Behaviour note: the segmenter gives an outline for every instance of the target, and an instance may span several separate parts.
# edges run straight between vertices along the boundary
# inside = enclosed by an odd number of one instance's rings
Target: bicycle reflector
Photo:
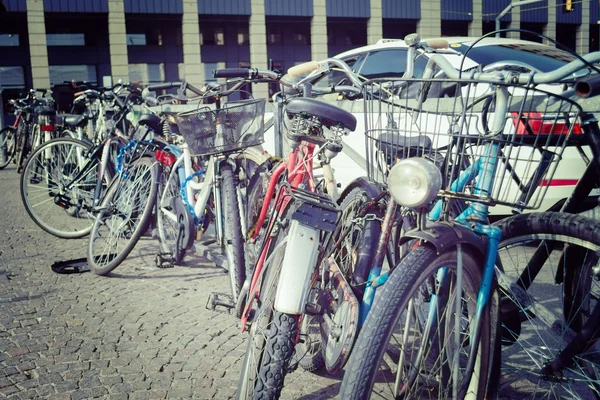
[[[427,159],[423,158],[410,158],[401,160],[391,168],[388,178],[388,185],[390,193],[396,202],[403,206],[411,208],[419,208],[424,206],[431,202],[436,196],[442,185],[442,177],[438,167],[434,163]]]

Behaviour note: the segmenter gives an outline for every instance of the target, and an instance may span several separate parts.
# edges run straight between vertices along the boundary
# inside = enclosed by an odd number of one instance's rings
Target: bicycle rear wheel
[[[124,171],[111,185],[100,206],[100,210],[91,231],[88,249],[88,264],[93,272],[99,275],[106,275],[121,264],[130,253],[141,236],[147,229],[151,220],[152,210],[156,201],[158,166],[151,157],[140,157],[129,164]]]
[[[500,397],[523,398],[534,398],[540,396],[551,399],[566,398],[588,399],[600,396],[600,346],[595,340],[583,343],[583,351],[575,356],[572,362],[558,371],[550,371],[546,367],[573,342],[579,342],[577,335],[587,329],[598,330],[598,320],[586,325],[597,305],[600,294],[600,284],[597,278],[600,243],[600,221],[576,215],[550,212],[526,214],[508,218],[497,223],[504,233],[499,252],[498,283],[503,294],[500,315],[503,348],[499,391]],[[532,261],[539,257],[543,260],[543,264]],[[535,273],[534,264],[540,268],[539,273]]]
[[[481,338],[477,349],[472,348],[472,333],[477,296],[481,282],[481,260],[467,247],[462,246],[462,275],[458,280],[456,249],[438,255],[435,249],[426,245],[421,245],[409,253],[391,273],[388,280],[376,299],[356,342],[344,378],[340,394],[342,399],[395,398],[407,399],[436,398],[455,398],[464,384],[468,386],[467,397],[482,398],[486,389],[493,345],[491,341],[492,327],[490,311],[492,307],[488,304],[482,316]],[[470,351],[477,351],[473,373],[468,375],[466,368]],[[459,291],[456,283],[462,280]]]
[[[278,399],[283,387],[284,379],[291,361],[298,332],[298,326],[299,316],[280,313],[273,308],[279,277],[287,243],[286,234],[287,230],[282,227],[274,241],[265,262],[259,298],[256,302],[256,308],[252,318],[246,353],[243,361],[238,388],[237,399]]]
[[[186,205],[183,201],[180,195],[180,186],[179,177],[176,173],[170,177],[171,169],[163,167],[159,183],[157,215],[157,226],[161,247],[161,251],[166,255],[170,255],[172,263],[177,265],[182,262],[187,250],[192,245],[195,235],[195,225],[194,220]]]
[[[13,126],[8,126],[0,130],[0,170],[3,169],[10,164],[14,156],[16,145],[16,130]]]
[[[26,163],[20,178],[20,184],[21,196],[25,209],[35,223],[47,232],[61,238],[79,238],[88,234],[92,228],[93,222],[91,211],[95,199],[99,199],[101,194],[96,193],[99,159],[90,158],[90,145],[82,141],[70,138],[59,138],[47,142],[33,151]],[[106,188],[112,179],[112,173],[108,169],[102,178],[102,188]]]

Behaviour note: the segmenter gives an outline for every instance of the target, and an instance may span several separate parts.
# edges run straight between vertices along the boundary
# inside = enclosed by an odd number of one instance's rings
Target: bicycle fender
[[[315,268],[319,251],[320,230],[304,224],[297,220],[292,219],[290,223],[287,246],[285,252],[283,260],[274,303],[274,309],[280,312],[288,314],[303,314],[310,290],[310,281],[314,273]]]
[[[400,240],[399,246],[413,239],[422,240],[431,244],[434,246],[438,254],[453,248],[458,244],[466,244],[477,250],[483,258],[486,254],[486,246],[483,240],[472,231],[465,227],[460,225],[443,222],[428,224],[426,228],[422,230],[412,230],[405,233]]]

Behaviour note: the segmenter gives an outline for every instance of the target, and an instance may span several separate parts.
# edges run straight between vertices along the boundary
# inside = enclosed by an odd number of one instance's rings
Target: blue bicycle
[[[565,148],[574,136],[590,129],[582,122],[585,114],[577,104],[549,85],[545,90],[533,84],[556,82],[587,66],[581,59],[553,72],[534,74],[512,69],[462,76],[443,59],[433,56],[424,78],[368,82],[363,90],[367,119],[367,163],[369,178],[382,177],[380,186],[359,179],[341,198],[345,208],[333,253],[315,289],[316,319],[321,324],[322,355],[328,370],[341,369],[352,352],[340,398],[366,399],[372,394],[386,398],[479,398],[492,395],[497,386],[500,344],[528,343],[525,323],[544,320],[542,313],[536,313],[526,280],[509,275],[508,262],[497,249],[509,246],[502,235],[516,226],[529,225],[518,234],[530,237],[532,244],[553,248],[558,234],[589,252],[578,251],[584,266],[593,264],[599,258],[587,257],[598,249],[598,234],[569,231],[567,224],[599,228],[598,223],[575,216],[543,214],[522,215],[496,226],[488,223],[488,207],[500,204],[521,210],[538,208]],[[537,365],[535,383],[553,381],[564,388],[561,374],[589,347],[583,346],[563,361],[569,330],[589,324],[596,300],[573,277],[559,302],[564,321],[557,329],[562,342],[542,357],[544,365]],[[585,362],[587,382],[596,378],[589,360]],[[446,74],[446,79],[430,79],[436,66]],[[549,351],[549,340],[530,346]],[[534,358],[533,353],[521,352],[526,359]],[[524,261],[521,268],[523,275],[529,272]],[[376,299],[374,290],[385,283]],[[587,60],[597,60],[600,55],[588,55]]]

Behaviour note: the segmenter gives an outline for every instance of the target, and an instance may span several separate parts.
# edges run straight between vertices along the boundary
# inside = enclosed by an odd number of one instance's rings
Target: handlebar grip
[[[246,68],[224,68],[226,69],[213,70],[213,77],[218,78],[246,78],[251,77],[255,70]]]
[[[575,85],[575,90],[578,95],[583,98],[593,97],[600,94],[600,75],[595,74],[595,75],[583,78],[577,81]]]
[[[288,69],[287,74],[292,77],[293,77],[305,74],[313,71],[318,69],[320,67],[319,66],[318,62],[314,61],[310,61],[310,62],[303,63],[295,66]]]
[[[449,45],[448,41],[444,39],[431,39],[425,41],[429,47],[430,47],[434,49],[448,49]]]
[[[158,84],[150,85],[146,88],[151,91],[162,90],[173,88],[178,88],[181,86],[182,82],[168,82],[166,83],[162,83]]]

